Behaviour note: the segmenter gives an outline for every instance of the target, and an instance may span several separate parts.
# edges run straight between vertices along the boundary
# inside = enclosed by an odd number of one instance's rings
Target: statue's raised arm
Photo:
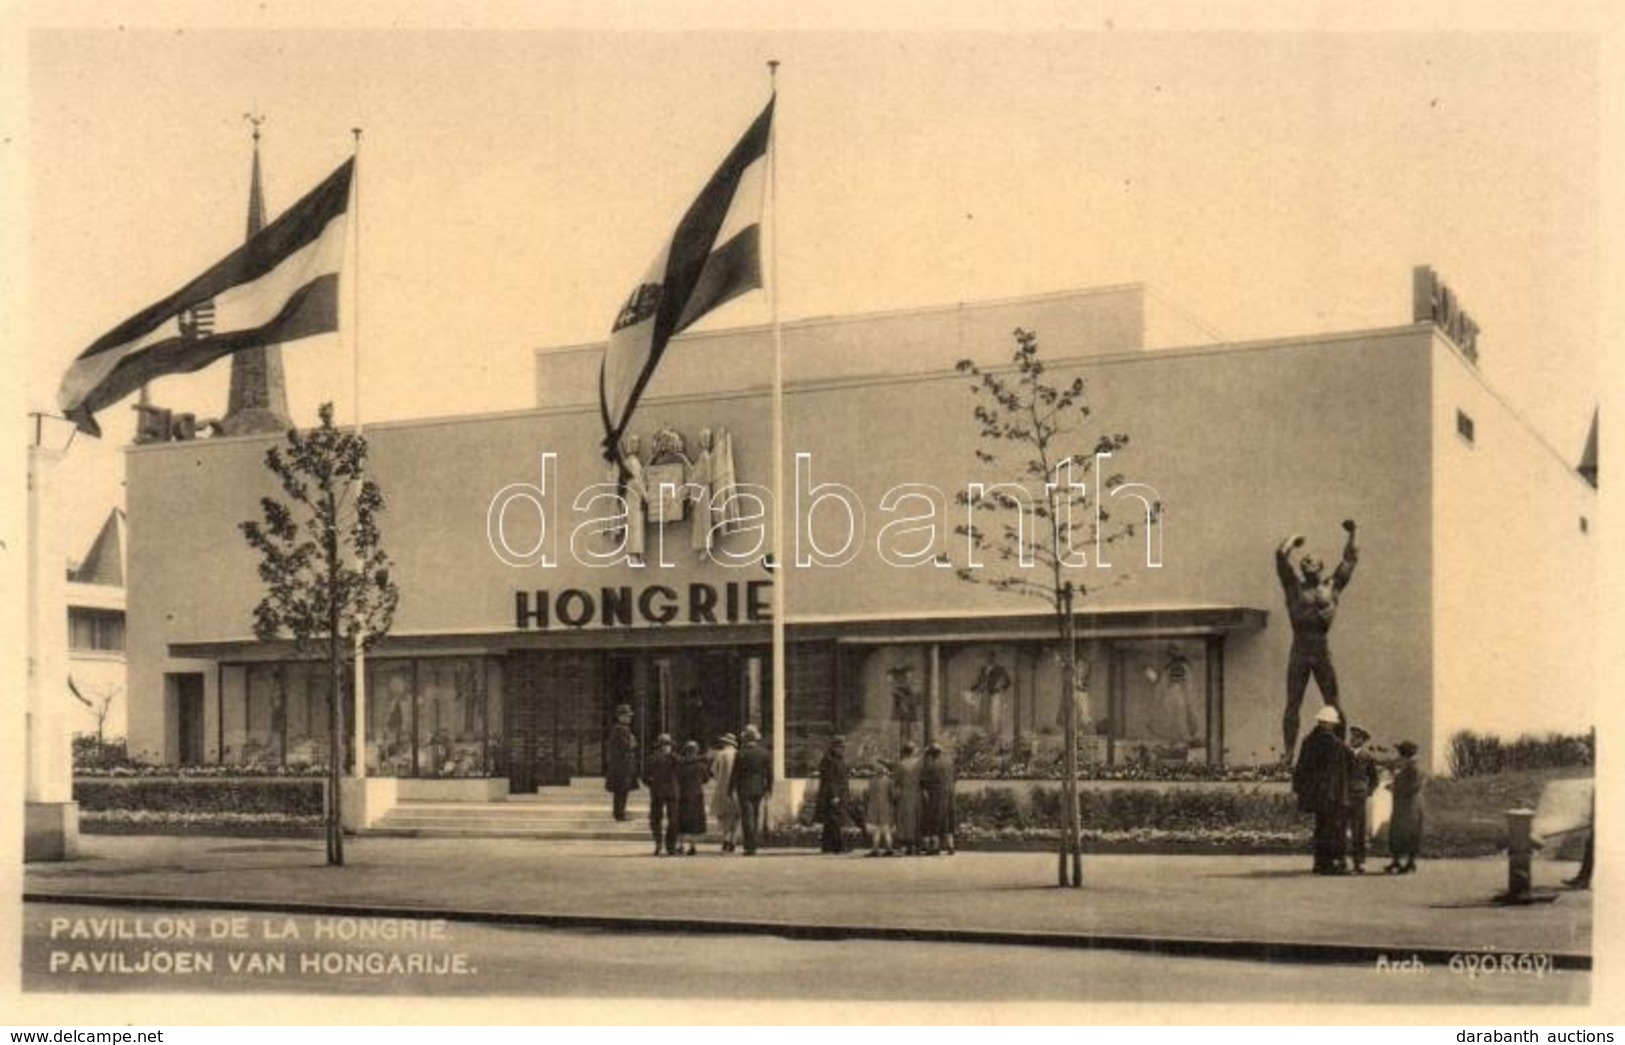
[[[1347,535],[1342,554],[1342,560],[1334,572],[1332,582],[1335,588],[1339,591],[1346,587],[1351,580],[1358,561],[1358,550],[1356,544],[1357,525],[1353,519],[1345,519],[1342,524]]]

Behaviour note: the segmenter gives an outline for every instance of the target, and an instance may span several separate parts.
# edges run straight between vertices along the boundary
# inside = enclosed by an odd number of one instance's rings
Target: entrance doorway
[[[533,792],[538,786],[564,786],[577,776],[601,776],[603,735],[601,655],[595,651],[524,652],[510,655],[505,668],[505,707],[510,793]]]
[[[658,733],[670,733],[679,749],[690,738],[708,749],[724,732],[738,735],[747,723],[755,723],[769,736],[771,679],[768,650],[754,647],[722,647],[600,651],[520,651],[510,654],[505,664],[505,730],[511,793],[531,793],[539,786],[568,785],[573,777],[603,776],[602,745],[618,704],[631,705],[640,755],[649,752]]]
[[[204,676],[200,673],[172,673],[167,676],[168,687],[175,701],[175,720],[177,724],[177,764],[186,766],[201,765],[205,760],[205,737]]]

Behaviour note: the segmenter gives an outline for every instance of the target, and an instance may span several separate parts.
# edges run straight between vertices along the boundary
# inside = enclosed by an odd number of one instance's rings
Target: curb
[[[1416,958],[1428,964],[1446,964],[1466,956],[1519,958],[1527,956],[1492,949],[1391,946],[1361,944],[1063,932],[824,925],[759,921],[559,914],[315,902],[177,898],[161,896],[74,894],[23,892],[23,903],[157,908],[175,910],[212,909],[322,916],[442,920],[452,922],[579,930],[603,930],[637,934],[726,934],[776,936],[793,940],[870,940],[980,944],[1119,951],[1177,957],[1343,965],[1372,964],[1379,958],[1395,961]],[[1551,970],[1592,971],[1592,955],[1568,952],[1545,953]]]

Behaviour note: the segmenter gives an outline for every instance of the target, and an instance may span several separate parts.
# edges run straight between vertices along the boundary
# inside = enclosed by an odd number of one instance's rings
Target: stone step
[[[394,827],[382,823],[360,833],[371,836],[425,838],[490,838],[533,839],[543,841],[620,841],[645,845],[648,839],[647,825],[639,832],[628,833],[614,830],[581,830],[565,832],[549,832],[528,830],[521,828],[474,828],[440,827],[434,828]]]
[[[616,822],[608,816],[561,816],[539,817],[495,816],[475,816],[453,813],[402,813],[398,810],[387,815],[382,822],[391,826],[505,827],[527,827],[534,830],[568,829],[572,827],[616,827]],[[635,824],[634,819],[628,819],[620,824]],[[647,816],[639,818],[647,821]]]
[[[424,815],[461,815],[523,819],[575,818],[610,817],[611,808],[607,803],[596,806],[550,806],[511,804],[456,803],[421,803],[409,802],[398,804],[391,810],[391,814]],[[628,803],[627,811],[647,813],[648,805]]]

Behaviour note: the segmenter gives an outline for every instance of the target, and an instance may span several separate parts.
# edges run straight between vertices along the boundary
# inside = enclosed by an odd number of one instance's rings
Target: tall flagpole
[[[772,699],[772,772],[774,781],[784,781],[786,768],[785,747],[787,702],[786,613],[786,590],[789,574],[784,557],[784,433],[782,339],[778,297],[777,174],[776,136],[779,113],[775,104],[775,117],[770,130],[768,155],[771,204],[769,212],[769,295],[773,349],[773,379],[772,386],[773,526]],[[778,60],[768,60],[772,96],[776,98]],[[788,801],[788,791],[780,787],[781,801]]]
[[[363,434],[361,387],[361,316],[359,291],[361,250],[360,180],[359,157],[362,129],[354,126],[352,133],[354,142],[352,183],[351,220],[354,231],[351,320],[353,367],[354,426],[357,437]],[[365,651],[360,627],[355,629],[353,648],[354,666],[353,689],[355,694],[353,755],[354,775],[358,781],[366,777],[366,686]],[[365,816],[365,802],[361,813]]]

